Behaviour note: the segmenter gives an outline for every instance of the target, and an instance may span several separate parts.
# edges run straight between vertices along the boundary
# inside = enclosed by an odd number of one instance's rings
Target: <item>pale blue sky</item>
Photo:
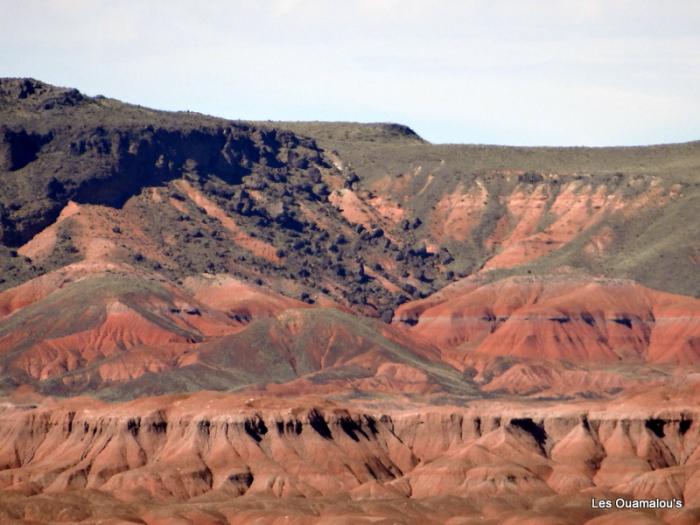
[[[398,0],[140,1],[65,0],[61,1],[0,0],[0,76],[30,76],[52,83],[162,109],[187,109],[233,119],[394,121],[407,124],[432,142],[492,143],[526,145],[623,145],[700,140],[700,1],[590,0],[571,1],[483,0],[441,1]]]

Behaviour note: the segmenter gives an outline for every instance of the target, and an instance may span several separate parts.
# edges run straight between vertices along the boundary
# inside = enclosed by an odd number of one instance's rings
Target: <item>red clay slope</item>
[[[411,332],[431,340],[454,358],[461,360],[473,355],[563,360],[589,363],[594,362],[643,361],[653,363],[697,363],[700,356],[700,300],[649,289],[630,281],[602,279],[546,278],[517,277],[486,284],[471,280],[466,280],[445,289],[435,297],[402,305],[397,312],[399,320],[416,323]]]
[[[187,289],[180,289],[170,283],[122,264],[84,262],[71,265],[0,293],[0,356],[4,362],[3,369],[36,380],[43,380],[63,375],[99,363],[98,374],[105,381],[121,381],[181,365],[185,356],[204,342],[242,331],[252,320],[277,314],[289,308],[303,308],[305,304],[261,288],[245,284],[229,277],[211,277],[187,280]]]
[[[119,388],[118,397],[200,388],[227,389],[259,384],[281,393],[367,391],[391,392],[402,391],[424,392],[439,391],[444,380],[467,392],[472,387],[467,383],[460,385],[460,372],[441,362],[441,355],[432,344],[414,341],[401,327],[395,327],[337,309],[310,305],[228,276],[205,275],[185,279],[182,287],[126,265],[78,263],[1,293],[0,303],[8,314],[0,319],[0,373],[16,385],[32,384],[44,392],[55,394],[95,393],[104,388]]]

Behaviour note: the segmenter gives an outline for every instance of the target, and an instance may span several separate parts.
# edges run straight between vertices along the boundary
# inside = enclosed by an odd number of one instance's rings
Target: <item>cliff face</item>
[[[361,505],[388,499],[419,512],[418,502],[439,499],[446,503],[437,516],[423,515],[428,522],[456,515],[485,513],[498,521],[517,516],[559,515],[562,523],[579,523],[597,516],[588,499],[608,494],[637,499],[682,499],[687,508],[700,507],[700,414],[692,408],[679,406],[654,411],[633,402],[605,407],[592,404],[511,407],[485,402],[470,408],[416,408],[408,412],[347,409],[318,400],[282,402],[217,395],[198,394],[191,397],[164,398],[112,406],[77,401],[35,408],[7,406],[1,415],[0,482],[2,489],[28,495],[41,493],[59,510],[62,504],[58,493],[97,490],[134,505],[158,502],[174,512],[186,501],[192,510],[228,513],[254,499],[280,498],[281,514],[289,498],[303,497],[305,501],[318,501],[326,520],[334,513],[323,501],[351,499]],[[574,503],[571,516],[557,506],[566,499]]]
[[[179,122],[170,115],[154,112],[145,112],[147,122],[139,122],[127,112],[115,111],[111,102],[85,97],[76,91],[64,90],[29,80],[4,80],[1,87],[3,126],[0,132],[0,141],[3,145],[0,164],[4,169],[6,187],[2,195],[4,232],[1,241],[9,246],[20,246],[54,221],[68,202],[122,207],[127,200],[149,186],[160,185],[185,174],[215,178],[235,184],[254,170],[271,176],[279,167],[308,168],[321,162],[318,149],[311,140],[301,139],[290,132],[280,132],[202,118],[196,126],[185,117]]]
[[[4,183],[0,195],[0,269],[4,270],[0,288],[8,288],[83,259],[124,263],[176,280],[206,272],[233,275],[252,283],[265,284],[305,302],[328,301],[351,307],[357,312],[391,321],[395,306],[411,298],[427,294],[442,282],[438,258],[413,245],[413,237],[387,233],[395,228],[361,200],[357,201],[374,219],[364,225],[345,217],[352,209],[339,203],[357,187],[357,180],[333,166],[331,157],[313,139],[281,128],[230,121],[195,114],[158,112],[25,79],[0,79],[0,171]],[[402,276],[411,272],[434,276],[406,286]]]

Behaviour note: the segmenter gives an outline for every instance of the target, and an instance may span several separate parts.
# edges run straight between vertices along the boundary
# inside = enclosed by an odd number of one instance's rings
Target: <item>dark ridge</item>
[[[244,472],[232,474],[228,476],[228,481],[235,484],[240,484],[246,487],[250,487],[254,480],[254,475],[249,470]]]
[[[372,468],[368,463],[365,463],[365,467],[370,475],[373,479],[377,480],[378,478],[375,472]]]
[[[94,102],[90,108],[71,108],[59,114],[49,115],[44,108],[28,107],[10,96],[5,108],[0,108],[0,172],[12,173],[22,169],[22,179],[6,178],[8,189],[20,189],[19,196],[13,202],[21,207],[30,203],[42,205],[40,209],[30,214],[21,211],[3,219],[8,223],[0,241],[12,246],[24,243],[53,221],[69,200],[85,204],[99,204],[118,208],[146,187],[164,185],[177,178],[187,176],[206,184],[211,178],[230,187],[222,189],[230,192],[231,186],[240,186],[245,176],[252,176],[248,186],[264,188],[268,180],[284,182],[291,170],[307,170],[311,173],[324,163],[314,140],[299,138],[289,131],[255,129],[248,125],[201,117],[192,121],[174,114],[160,113],[123,104],[105,108]],[[307,189],[309,199],[318,198],[314,191],[326,195],[327,187],[318,184]],[[301,224],[286,216],[287,226],[299,229]],[[251,209],[242,203],[240,212],[253,213]],[[50,142],[50,151],[44,155],[43,147]],[[45,88],[32,87],[28,90],[37,93]],[[48,87],[57,93],[64,93],[58,88]],[[0,94],[8,92],[0,86]]]
[[[679,424],[679,432],[681,435],[685,435],[693,424],[693,420],[691,419],[682,419]]]
[[[76,414],[76,412],[72,411],[68,413],[67,433],[69,434],[72,433],[73,427],[73,422],[75,418]]]
[[[258,417],[251,419],[246,419],[244,423],[244,429],[247,434],[258,443],[262,441],[263,437],[268,431],[268,429],[264,422],[260,417]]]
[[[396,466],[392,465],[388,467],[377,458],[375,457],[370,460],[371,462],[364,463],[369,474],[375,479],[384,482],[393,479],[395,479],[403,474]]]
[[[72,88],[66,88],[50,85],[32,78],[0,78],[0,98],[10,102],[20,103],[32,109],[51,110],[63,106],[75,106],[88,99],[76,89]]]
[[[625,326],[630,329],[632,328],[632,320],[628,318],[624,317],[613,318],[613,322]]]
[[[518,176],[518,182],[530,184],[536,184],[541,182],[545,179],[542,175],[534,172],[527,172]]]
[[[645,427],[649,430],[653,432],[657,437],[661,438],[665,437],[664,427],[666,423],[664,419],[652,418],[645,421]]]
[[[308,417],[309,423],[314,430],[325,439],[329,440],[333,439],[332,433],[325,420],[324,416],[318,410],[314,409],[309,412]]]
[[[133,437],[137,437],[139,433],[141,424],[141,422],[140,418],[132,418],[127,421],[127,429],[131,434]]]
[[[528,433],[533,437],[540,448],[544,453],[547,435],[542,425],[536,423],[530,418],[517,418],[512,420],[511,421],[511,425],[518,427]]]
[[[406,125],[395,123],[380,123],[375,125],[383,130],[386,135],[391,136],[404,137],[417,140],[423,140],[413,129]]]
[[[595,320],[593,316],[589,313],[585,312],[581,314],[581,318],[584,322],[590,326],[594,326],[595,324]]]
[[[213,485],[213,475],[211,471],[208,467],[206,467],[200,471],[196,473],[197,476],[204,481],[210,489]]]
[[[151,428],[153,432],[157,434],[161,433],[165,433],[167,430],[167,422],[165,421],[157,421],[151,423]]]
[[[212,130],[170,131],[162,129],[146,129],[130,133],[118,131],[108,132],[102,129],[103,138],[99,139],[83,136],[74,148],[78,156],[104,149],[106,154],[116,154],[116,164],[110,172],[86,180],[77,187],[73,198],[79,203],[100,204],[119,208],[130,198],[137,194],[146,186],[158,186],[180,176],[189,169],[196,169],[204,173],[210,173],[232,184],[240,184],[242,177],[250,173],[250,169],[229,160],[242,156],[259,157],[250,141],[239,141],[235,128]]]
[[[565,324],[571,321],[570,317],[564,316],[558,316],[554,317],[547,318],[549,319],[547,320],[557,322],[560,324]]]
[[[228,312],[227,315],[229,318],[242,324],[249,324],[252,318],[249,312]]]
[[[378,430],[376,424],[376,420],[374,417],[367,415],[364,416],[367,426],[371,433],[375,436],[378,434]]]
[[[37,89],[41,89],[43,87],[49,87],[45,84],[32,78],[0,78],[0,96],[7,98],[25,99],[36,93]]]
[[[292,433],[292,432],[297,435],[301,435],[303,428],[302,422],[298,420],[293,420],[295,421],[288,421],[286,424],[286,428],[288,433]]]
[[[199,432],[208,436],[209,436],[211,423],[207,420],[203,420],[198,422],[198,428]]]
[[[358,434],[361,434],[365,439],[369,440],[369,436],[365,432],[358,423],[349,417],[344,417],[339,419],[339,424],[342,430],[352,439],[357,442],[359,442]]]
[[[37,155],[43,146],[51,141],[53,137],[53,133],[40,134],[35,132],[28,132],[24,129],[14,130],[8,129],[5,125],[0,128],[0,170],[4,169],[10,172],[20,170],[37,159]]]
[[[584,416],[583,417],[581,421],[582,424],[584,429],[589,432],[591,431],[590,423],[589,422],[588,417]]]
[[[349,122],[308,121],[290,122],[262,121],[253,121],[253,125],[270,125],[284,129],[288,129],[300,134],[317,137],[332,141],[365,142],[381,144],[382,143],[427,143],[412,129],[406,125],[395,123],[371,123]]]

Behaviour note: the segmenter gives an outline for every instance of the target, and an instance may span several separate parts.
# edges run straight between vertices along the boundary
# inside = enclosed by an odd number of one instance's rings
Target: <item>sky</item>
[[[200,1],[0,0],[0,76],[26,76],[159,109],[196,111],[232,119],[397,122],[408,125],[430,142],[526,145],[630,145],[700,140],[700,0],[591,0],[444,0],[214,0]]]

